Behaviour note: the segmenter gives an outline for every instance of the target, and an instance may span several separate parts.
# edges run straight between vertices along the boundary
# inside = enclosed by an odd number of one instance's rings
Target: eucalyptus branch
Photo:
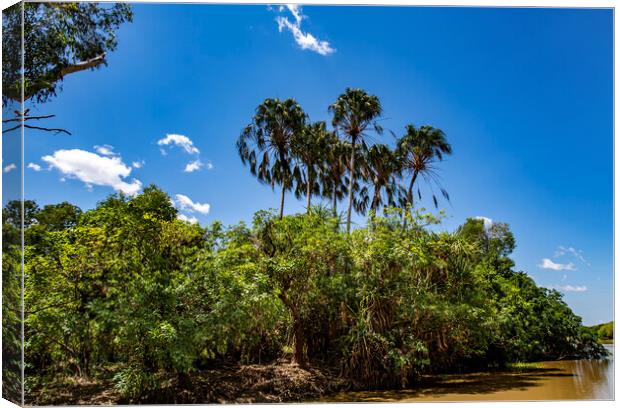
[[[53,114],[49,115],[39,116],[31,116],[19,117],[10,119],[2,120],[2,123],[18,122],[24,120],[22,121],[31,120],[37,120],[51,118],[57,116]]]
[[[105,62],[106,53],[103,53],[91,59],[84,61],[79,62],[75,64],[67,66],[60,68],[59,72],[61,78],[69,74],[93,68]]]
[[[68,131],[64,129],[60,128],[48,128],[24,124],[23,126],[26,128],[45,131],[52,132],[61,133],[65,133],[69,135],[71,135],[72,134]],[[21,124],[20,124],[11,128],[3,130],[2,132],[3,134],[17,129],[20,128]]]

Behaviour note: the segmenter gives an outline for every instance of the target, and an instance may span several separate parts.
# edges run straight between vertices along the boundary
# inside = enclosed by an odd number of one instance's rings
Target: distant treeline
[[[340,377],[365,388],[414,386],[422,373],[501,367],[509,362],[564,358],[597,358],[605,353],[595,336],[567,306],[559,292],[537,286],[526,273],[515,270],[510,256],[516,244],[508,225],[469,219],[453,232],[435,232],[426,226],[439,223],[439,217],[423,212],[386,208],[383,215],[371,213],[366,225],[346,233],[346,221],[332,215],[331,208],[313,207],[306,213],[280,217],[277,211],[257,211],[251,226],[241,223],[227,227],[216,221],[206,227],[181,221],[167,194],[152,185],[132,198],[114,194],[86,212],[67,202],[40,208],[33,201],[25,201],[26,343],[26,401],[31,404],[34,390],[40,392],[54,379],[72,376],[111,381],[127,402],[171,402],[173,397],[161,395],[161,389],[172,380],[190,390],[192,378],[209,369],[223,365],[266,364],[282,358],[304,366],[333,367]],[[3,209],[3,299],[19,300],[19,248],[20,202],[11,202]],[[19,322],[18,310],[7,304],[3,311],[4,355],[11,357],[11,346],[19,343],[9,328]],[[10,370],[15,361],[5,361],[4,370]]]
[[[598,336],[598,338],[602,340],[609,341],[614,339],[614,322],[610,320],[610,322],[592,326],[589,327],[592,331],[594,333]]]

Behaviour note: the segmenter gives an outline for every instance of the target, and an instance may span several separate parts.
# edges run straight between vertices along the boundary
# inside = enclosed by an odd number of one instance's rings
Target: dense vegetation
[[[594,334],[601,340],[606,343],[613,342],[614,338],[614,321],[609,322],[597,325],[591,326],[589,328],[593,334]]]
[[[57,96],[62,89],[64,79],[69,75],[88,70],[94,70],[107,65],[108,54],[117,48],[117,30],[122,24],[132,21],[133,15],[130,4],[121,3],[63,2],[43,2],[30,1],[17,3],[2,10],[2,90],[3,124],[2,133],[12,138],[19,138],[21,129],[71,134],[67,129],[46,126],[47,120],[56,116],[42,112],[42,105]],[[19,230],[3,231],[3,339],[2,350],[3,370],[2,397],[22,405],[21,346],[22,323],[21,316],[21,248],[14,243],[21,241]],[[19,191],[19,186],[13,186],[14,191]],[[5,153],[4,160],[11,157]]]
[[[215,222],[205,228],[176,219],[176,211],[165,193],[152,186],[136,197],[111,196],[92,210],[82,212],[68,202],[39,208],[32,202],[26,202],[26,334],[27,390],[38,390],[59,377],[111,378],[127,401],[163,401],[157,390],[171,377],[185,384],[204,369],[222,364],[268,363],[280,358],[290,358],[302,365],[327,365],[339,368],[341,376],[365,387],[411,387],[421,373],[500,366],[508,362],[557,358],[601,356],[602,349],[556,292],[538,287],[525,273],[513,271],[509,254],[515,242],[505,223],[485,228],[482,221],[470,219],[454,232],[433,232],[424,226],[439,222],[436,216],[415,212],[413,216],[396,209],[369,219],[368,224],[347,234],[328,210],[314,206],[308,213],[279,217],[276,212],[259,211],[251,225],[240,224],[227,227]],[[3,210],[4,237],[15,232],[20,207],[11,204]],[[17,251],[4,251],[6,263]]]
[[[444,212],[430,213],[419,207],[421,179],[439,188],[444,199],[450,196],[438,183],[436,164],[453,151],[443,132],[431,126],[409,126],[393,147],[367,141],[383,132],[376,122],[382,110],[378,99],[358,89],[347,89],[328,110],[333,113],[332,130],[323,122],[312,123],[295,100],[266,99],[236,142],[241,159],[261,182],[280,189],[280,210],[257,211],[251,225],[211,223],[205,227],[183,221],[166,193],[151,185],[137,196],[112,195],[87,212],[68,202],[40,207],[34,201],[24,201],[25,253],[25,337],[27,402],[36,404],[49,386],[67,377],[107,382],[125,402],[217,402],[210,392],[189,398],[186,390],[197,390],[219,367],[290,364],[302,370],[324,369],[351,388],[412,387],[423,373],[499,368],[509,363],[564,358],[597,358],[606,354],[593,332],[584,327],[557,291],[538,287],[526,273],[515,270],[510,255],[516,244],[507,224],[470,219],[454,231],[437,232]],[[9,202],[3,211],[3,276],[15,276],[20,260],[21,202]],[[284,215],[284,204],[287,191],[306,199],[306,213]],[[3,288],[4,299],[19,298],[19,281],[8,279]],[[4,308],[4,323],[19,324],[18,310]],[[366,214],[365,224],[352,228],[351,213]],[[339,215],[337,204],[345,199],[347,211]],[[312,205],[312,197],[330,204]]]

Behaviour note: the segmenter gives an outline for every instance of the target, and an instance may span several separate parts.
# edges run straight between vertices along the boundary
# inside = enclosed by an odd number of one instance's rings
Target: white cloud
[[[203,165],[203,163],[199,160],[201,159],[197,159],[197,160],[190,162],[187,164],[184,170],[184,172],[193,172],[199,170]]]
[[[198,223],[198,219],[197,218],[193,216],[189,216],[182,214],[179,213],[177,216],[178,219],[189,223],[191,224],[195,224]]]
[[[56,151],[53,155],[42,156],[42,160],[58,170],[65,176],[78,179],[86,184],[87,188],[93,185],[108,186],[129,195],[135,195],[140,189],[142,184],[139,180],[134,179],[129,183],[122,180],[130,175],[131,168],[123,163],[120,157],[116,156],[101,156],[95,153],[77,149],[63,150]]]
[[[13,163],[10,164],[4,167],[3,171],[5,172],[3,173],[8,173],[17,168],[17,166]]]
[[[144,166],[145,162],[146,161],[143,160],[139,161],[133,161],[132,163],[132,167],[139,169]]]
[[[558,247],[554,254],[554,257],[560,257],[566,254],[570,254],[572,255],[577,259],[584,263],[589,265],[587,261],[585,259],[583,255],[583,251],[577,249],[573,247],[569,247],[559,246]]]
[[[543,269],[549,269],[558,271],[567,270],[576,270],[575,265],[572,263],[564,264],[560,263],[556,263],[547,258],[544,258],[541,263],[538,266]]]
[[[37,172],[42,170],[40,169],[42,169],[40,165],[30,162],[27,166],[27,168],[31,169]]]
[[[210,205],[207,203],[202,204],[197,202],[193,202],[190,198],[182,194],[176,194],[175,199],[181,208],[181,209],[186,210],[190,212],[194,212],[195,211],[203,214],[207,214],[210,209]]]
[[[485,229],[486,229],[490,228],[493,223],[492,219],[482,216],[477,216],[473,219],[481,220],[483,221]]]
[[[182,148],[186,152],[189,154],[198,154],[199,150],[195,147],[191,139],[186,136],[177,134],[167,134],[166,137],[161,139],[157,141],[157,144],[161,146],[175,145]],[[160,150],[165,156],[165,150],[161,149]]]
[[[300,24],[303,18],[303,17],[301,13],[301,6],[298,4],[290,4],[286,5],[286,7],[291,13],[295,19],[296,23]],[[282,8],[281,11],[283,11]]]
[[[212,170],[214,167],[214,165],[210,162],[209,161],[206,165],[206,167],[208,170]]]
[[[118,155],[113,151],[113,146],[105,144],[103,145],[95,145],[94,147],[95,151],[101,155],[108,156],[114,156]]]
[[[589,289],[585,286],[562,285],[561,285],[555,285],[557,286],[552,286],[551,289],[554,289],[565,292],[584,292],[588,290]]]
[[[301,23],[304,17],[301,13],[301,6],[293,4],[286,6],[295,21],[291,22],[288,17],[282,16],[278,16],[276,20],[278,24],[278,29],[281,33],[284,29],[288,29],[292,34],[296,43],[303,49],[307,49],[315,52],[321,55],[328,55],[334,53],[335,51],[327,41],[319,40],[310,33],[301,31]],[[279,9],[280,12],[284,11],[284,7],[280,6]]]

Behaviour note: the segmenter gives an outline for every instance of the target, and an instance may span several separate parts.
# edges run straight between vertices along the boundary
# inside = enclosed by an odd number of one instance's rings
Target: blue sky
[[[529,273],[541,285],[560,288],[570,306],[589,324],[610,320],[613,316],[613,191],[612,178],[613,156],[613,15],[611,10],[309,6],[294,10],[263,6],[138,4],[134,8],[134,20],[118,32],[119,48],[108,57],[108,66],[94,72],[83,72],[65,78],[64,89],[55,100],[32,108],[33,113],[58,115],[46,124],[70,129],[72,136],[27,131],[25,163],[41,166],[26,169],[26,196],[43,204],[68,200],[88,209],[117,189],[133,191],[154,182],[172,196],[187,217],[196,217],[202,225],[216,219],[228,224],[250,219],[255,210],[278,206],[278,195],[256,181],[240,162],[234,144],[242,128],[249,122],[255,108],[265,97],[296,98],[313,120],[329,120],[327,107],[347,87],[360,87],[380,97],[385,113],[380,124],[400,135],[407,123],[435,125],[445,131],[455,153],[439,166],[444,186],[450,192],[451,205],[444,203],[448,217],[443,227],[453,229],[471,215],[509,223],[517,239],[516,267]],[[304,204],[288,197],[285,212],[301,211]],[[198,161],[204,165],[191,173],[184,171],[189,163]],[[376,140],[394,142],[388,131]],[[108,170],[95,174],[98,166]]]

